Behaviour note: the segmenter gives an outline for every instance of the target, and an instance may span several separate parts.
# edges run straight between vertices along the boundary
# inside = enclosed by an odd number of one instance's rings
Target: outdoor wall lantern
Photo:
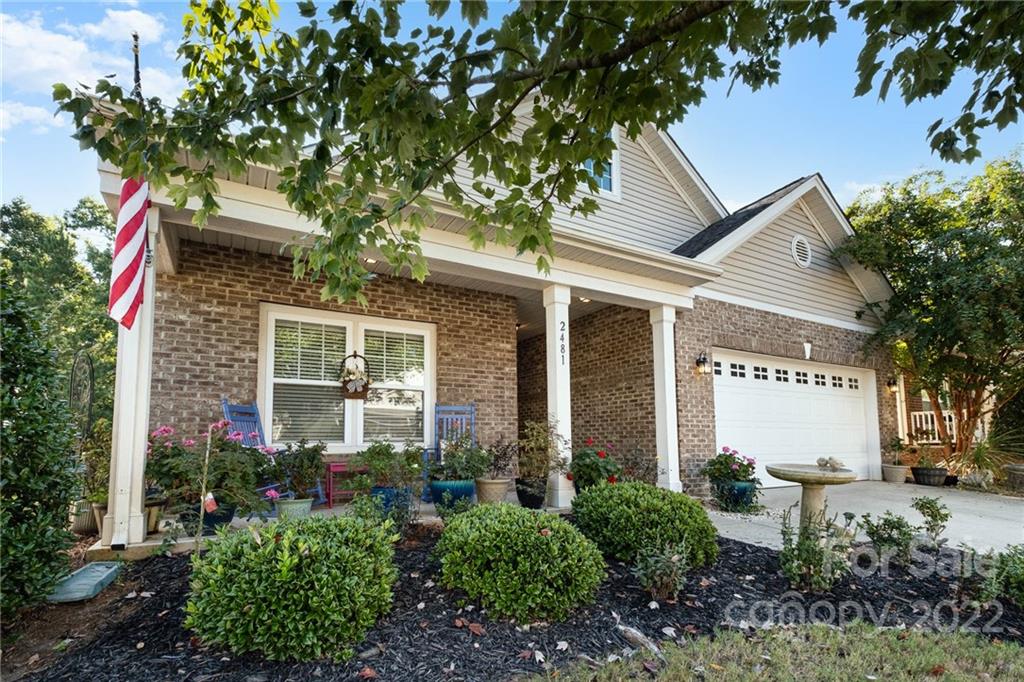
[[[892,376],[886,383],[887,389],[888,387],[889,392],[894,394],[898,393],[898,383],[896,378]]]
[[[707,356],[705,352],[701,352],[696,359],[695,366],[698,374],[710,374],[711,368]]]

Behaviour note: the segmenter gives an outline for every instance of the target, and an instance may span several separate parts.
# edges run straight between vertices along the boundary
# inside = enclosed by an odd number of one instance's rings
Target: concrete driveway
[[[922,518],[911,506],[912,498],[923,496],[939,497],[953,514],[945,534],[948,539],[948,545],[954,547],[962,543],[981,551],[1004,549],[1007,545],[1024,543],[1024,499],[948,488],[929,487],[910,484],[894,484],[872,481],[863,481],[845,485],[829,486],[826,491],[829,514],[851,512],[859,517],[866,512],[876,516],[888,510],[906,517],[913,525],[921,524]],[[800,486],[765,489],[759,501],[767,509],[760,514],[750,515],[731,514],[714,511],[708,512],[722,536],[750,543],[775,548],[781,548],[780,530],[782,511],[800,501]]]

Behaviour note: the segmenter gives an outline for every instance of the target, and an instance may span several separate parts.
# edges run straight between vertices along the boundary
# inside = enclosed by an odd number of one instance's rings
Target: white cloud
[[[124,10],[107,9],[102,20],[96,23],[86,23],[76,27],[68,27],[73,31],[92,38],[102,38],[113,42],[130,41],[132,32],[138,32],[141,45],[159,41],[165,29],[162,17],[155,16],[136,9]]]
[[[67,122],[61,117],[55,117],[53,112],[42,107],[29,105],[15,101],[5,100],[0,103],[0,132],[4,132],[18,126],[29,126],[33,132],[39,134],[47,132],[54,128],[62,128]]]
[[[44,26],[41,17],[37,15],[22,19],[6,14],[0,14],[0,49],[4,56],[1,74],[5,88],[19,92],[50,95],[53,83],[62,82],[73,86],[79,83],[92,86],[102,77],[116,75],[115,81],[129,89],[132,83],[132,62],[129,42],[100,40],[104,48],[113,47],[114,52],[96,48],[80,36],[88,34],[80,28],[66,26],[59,30],[52,30]],[[142,70],[144,94],[173,100],[183,85],[180,78],[159,68],[147,67]],[[143,65],[147,59],[143,54]]]
[[[875,199],[880,196],[882,188],[882,183],[863,183],[855,181],[845,181],[837,193],[837,198],[841,205],[847,205],[863,193],[866,193],[869,199]]]

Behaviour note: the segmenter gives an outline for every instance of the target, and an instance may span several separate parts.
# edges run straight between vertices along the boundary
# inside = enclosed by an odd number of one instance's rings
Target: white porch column
[[[115,382],[109,493],[107,513],[103,520],[101,545],[117,549],[144,541],[146,536],[146,521],[144,513],[145,484],[144,477],[149,420],[155,299],[155,281],[156,269],[151,258],[145,272],[143,299],[136,321],[130,331],[119,325]],[[147,236],[151,255],[155,254],[160,220],[158,207],[151,207],[147,213]]]
[[[652,325],[655,398],[656,438],[658,462],[658,486],[675,491],[682,491],[679,463],[677,388],[675,362],[675,308],[667,304],[650,310],[650,320]]]
[[[546,324],[547,411],[556,431],[565,441],[562,454],[567,459],[571,458],[571,416],[569,334],[569,306],[571,294],[570,287],[563,285],[551,285],[543,290],[543,303],[545,308]],[[548,491],[548,506],[561,508],[570,506],[574,491],[571,482],[562,474],[554,474],[549,478]]]

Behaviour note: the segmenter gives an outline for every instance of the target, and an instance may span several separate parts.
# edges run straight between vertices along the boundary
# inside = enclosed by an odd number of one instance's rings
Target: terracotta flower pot
[[[511,479],[491,479],[477,478],[475,482],[477,498],[479,503],[499,503],[504,501],[506,497]]]
[[[910,470],[909,466],[904,465],[886,464],[882,464],[882,473],[884,482],[897,483],[905,483]]]

